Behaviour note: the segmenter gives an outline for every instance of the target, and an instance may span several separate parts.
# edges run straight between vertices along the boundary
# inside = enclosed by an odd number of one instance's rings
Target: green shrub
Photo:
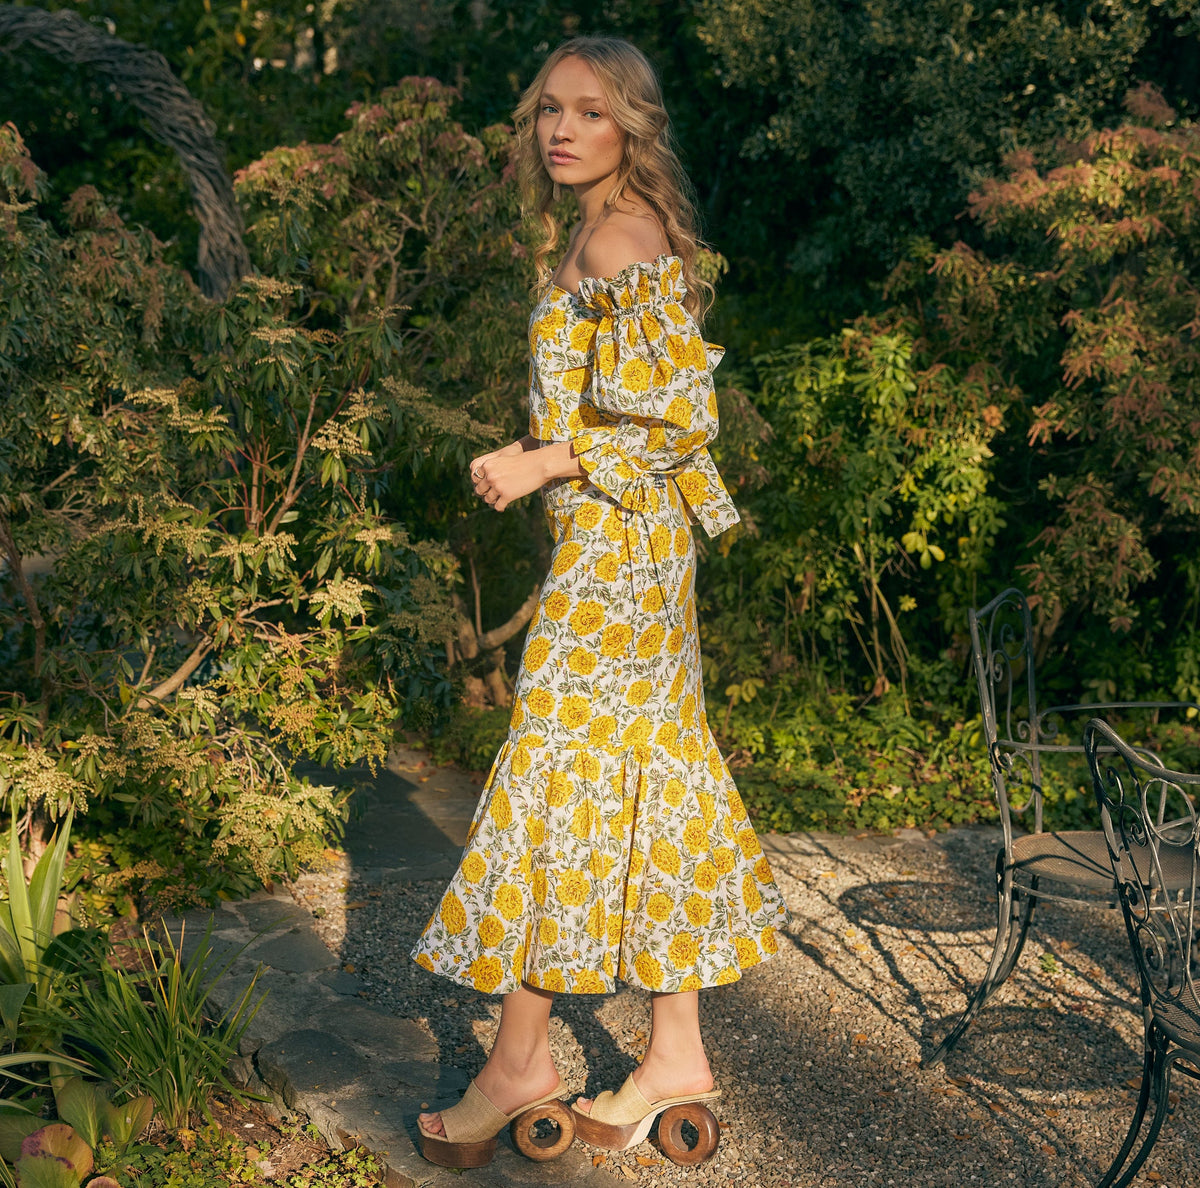
[[[246,1096],[227,1079],[225,1071],[262,999],[255,999],[256,976],[224,1014],[212,1020],[206,1003],[210,994],[237,954],[220,962],[212,947],[211,925],[198,940],[190,943],[188,955],[166,935],[161,943],[147,938],[138,948],[142,968],[129,971],[104,963],[95,977],[78,980],[65,1002],[65,1023],[70,1025],[70,1037],[98,1073],[129,1095],[144,1095],[153,1101],[159,1122],[172,1131],[187,1128],[194,1117],[210,1118],[209,1095],[217,1087],[239,1098]]]
[[[74,805],[94,909],[150,898],[244,894],[318,856],[341,823],[344,806],[336,791],[293,775],[296,759],[327,765],[382,761],[398,720],[426,724],[449,706],[443,642],[451,630],[448,550],[412,537],[386,508],[397,477],[383,442],[406,439],[427,398],[392,375],[403,344],[391,313],[379,311],[311,330],[300,286],[252,276],[224,304],[204,305],[185,274],[164,263],[156,240],[123,222],[94,190],[80,191],[67,203],[68,231],[60,235],[39,203],[45,184],[13,126],[0,129],[0,742],[13,786],[4,810],[23,819],[31,842],[48,839],[53,821]],[[425,431],[421,446],[469,452],[464,417]]]
[[[470,771],[488,771],[507,735],[511,713],[508,708],[475,709],[460,705],[442,731],[428,739],[434,759],[439,763],[453,763]]]

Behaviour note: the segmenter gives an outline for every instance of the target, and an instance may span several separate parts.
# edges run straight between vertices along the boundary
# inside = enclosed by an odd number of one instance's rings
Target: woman
[[[576,38],[552,53],[515,110],[518,167],[528,210],[539,218],[545,237],[535,256],[541,295],[531,322],[530,435],[471,463],[475,493],[497,511],[540,487],[556,543],[525,645],[508,736],[487,781],[460,867],[412,954],[425,968],[504,998],[499,1032],[487,1061],[458,1106],[420,1117],[423,1154],[447,1167],[490,1158],[497,1132],[520,1111],[565,1093],[550,1053],[548,1027],[553,992],[609,993],[618,978],[652,992],[653,1029],[645,1058],[620,1092],[574,1103],[576,1127],[586,1140],[618,1150],[640,1141],[666,1105],[717,1096],[700,1034],[697,990],[738,980],[743,969],[772,955],[786,910],[705,720],[694,597],[694,521],[714,537],[739,519],[706,448],[718,429],[711,371],[722,353],[704,344],[695,321],[709,287],[694,271],[699,248],[686,181],[673,150],[657,78],[641,51],[615,38]],[[563,187],[572,190],[580,213],[554,275],[547,262],[560,237],[551,202]]]

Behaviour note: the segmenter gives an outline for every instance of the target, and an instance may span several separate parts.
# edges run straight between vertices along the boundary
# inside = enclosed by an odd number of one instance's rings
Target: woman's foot
[[[632,1078],[642,1096],[651,1104],[664,1099],[708,1092],[714,1088],[714,1079],[705,1052],[701,1051],[684,1056],[679,1055],[669,1060],[648,1052],[644,1060],[632,1074]],[[586,1114],[590,1112],[592,1098],[578,1098],[573,1107]]]
[[[525,1104],[554,1092],[561,1080],[552,1060],[548,1056],[520,1070],[503,1066],[489,1058],[475,1079],[476,1086],[502,1114],[511,1114]],[[440,1112],[419,1114],[419,1123],[428,1133],[439,1135],[444,1133]]]

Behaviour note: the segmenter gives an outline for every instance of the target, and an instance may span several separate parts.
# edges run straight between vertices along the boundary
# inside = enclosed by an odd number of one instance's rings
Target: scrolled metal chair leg
[[[1153,1045],[1147,1040],[1145,1047],[1141,1085],[1135,1113],[1122,1145],[1104,1177],[1096,1188],[1110,1188],[1125,1163],[1141,1129],[1150,1098],[1153,1076],[1155,1051]]]
[[[1170,1073],[1173,1059],[1165,1056],[1165,1044],[1160,1039],[1155,1048],[1152,1075],[1152,1093],[1154,1101],[1154,1110],[1146,1136],[1118,1179],[1112,1182],[1113,1188],[1128,1188],[1138,1173],[1154,1145],[1168,1113],[1168,1104]]]
[[[957,1022],[933,1053],[921,1062],[923,1068],[931,1068],[941,1063],[945,1057],[956,1045],[988,998],[1003,982],[1014,967],[1021,950],[1032,912],[1032,902],[1022,907],[1020,922],[1014,921],[1014,907],[1016,900],[1010,878],[1005,873],[998,873],[997,932],[989,965],[982,981],[969,998],[967,1004]],[[1014,936],[1014,923],[1019,929]]]

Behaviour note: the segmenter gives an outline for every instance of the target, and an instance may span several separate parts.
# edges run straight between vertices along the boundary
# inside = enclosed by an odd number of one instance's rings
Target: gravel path
[[[981,978],[991,939],[992,876],[997,830],[972,828],[929,840],[911,830],[898,839],[795,834],[762,839],[794,917],[776,959],[751,971],[737,984],[703,992],[700,1008],[710,1059],[724,1096],[717,1110],[723,1137],[716,1158],[697,1169],[676,1168],[649,1142],[624,1155],[587,1151],[621,1179],[648,1185],[702,1184],[810,1188],[838,1185],[970,1186],[1039,1185],[1086,1188],[1100,1180],[1131,1119],[1141,1067],[1141,1025],[1123,926],[1118,912],[1050,906],[1040,915],[1017,972],[977,1020],[943,1069],[922,1071],[918,1064],[964,1003],[963,988]],[[443,880],[368,885],[343,861],[322,873],[305,875],[295,889],[298,900],[314,910],[323,939],[364,983],[367,1001],[428,1028],[446,1062],[472,1075],[483,1062],[498,1023],[499,1002],[430,977],[406,956],[443,890]],[[561,996],[556,1005],[551,1042],[558,1065],[573,1094],[617,1087],[644,1051],[649,1025],[648,996],[627,989],[609,997]],[[1200,1091],[1187,1077],[1176,1077],[1174,1111],[1136,1185],[1200,1188]]]

